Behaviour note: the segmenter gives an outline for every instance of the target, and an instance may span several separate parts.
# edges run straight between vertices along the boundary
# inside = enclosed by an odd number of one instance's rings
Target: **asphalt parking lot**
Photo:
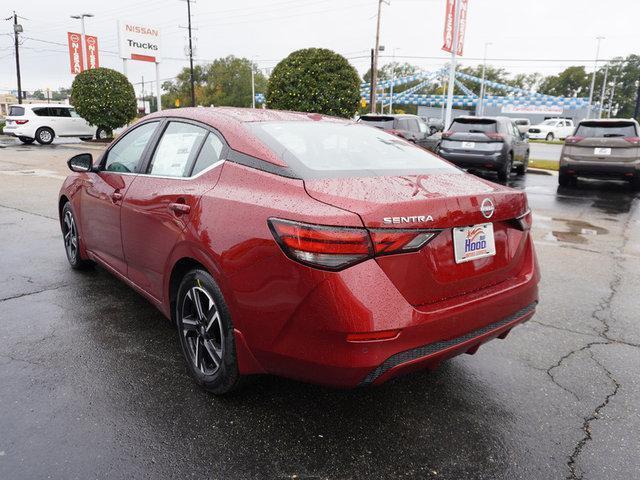
[[[640,330],[637,310],[640,285],[640,197],[624,183],[581,181],[577,188],[559,189],[554,175],[530,174],[509,184],[526,191],[534,214],[534,235],[543,277],[539,310],[533,320],[513,331],[504,341],[496,340],[480,348],[474,356],[461,356],[445,363],[438,371],[414,374],[375,388],[337,391],[272,377],[255,378],[243,391],[225,398],[216,398],[197,389],[187,375],[171,325],[141,297],[101,269],[80,273],[68,269],[57,219],[57,191],[67,173],[65,159],[88,148],[98,154],[100,146],[77,144],[20,146],[6,141],[0,151],[0,392],[0,479],[179,478],[242,479],[384,479],[388,478],[499,479],[636,479],[640,470]]]

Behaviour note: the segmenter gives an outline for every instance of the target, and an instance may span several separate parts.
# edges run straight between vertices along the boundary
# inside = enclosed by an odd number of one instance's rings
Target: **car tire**
[[[41,127],[36,130],[35,136],[35,140],[42,145],[48,145],[52,143],[55,137],[53,130],[47,127]]]
[[[574,186],[578,185],[577,184],[577,177],[572,175],[569,175],[560,171],[558,177],[558,182],[561,187]]]
[[[550,132],[546,135],[545,140],[549,142],[550,142],[554,140],[555,138],[554,134],[551,132]]]
[[[516,174],[520,176],[524,175],[526,174],[528,169],[529,159],[530,152],[528,150],[525,155],[525,157],[522,164],[517,166],[516,169]]]
[[[79,138],[81,139],[79,140],[87,142],[93,140],[93,138],[91,137],[83,137],[85,136]]]
[[[505,162],[503,166],[498,172],[498,180],[501,182],[505,182],[508,180],[513,167],[513,154],[509,153]]]
[[[228,393],[239,387],[241,378],[239,372],[231,317],[221,292],[213,278],[208,272],[202,269],[193,269],[182,278],[175,303],[175,319],[180,347],[190,373],[198,385],[217,396]]]
[[[95,138],[98,140],[105,140],[109,138],[110,138],[110,134],[109,130],[105,127],[98,127],[95,134]]]
[[[76,217],[69,201],[63,207],[61,215],[61,227],[63,236],[63,240],[68,261],[70,265],[73,269],[80,270],[91,268],[94,263],[81,257],[81,241],[78,234]]]
[[[19,140],[24,144],[28,145],[32,144],[35,140],[35,138],[28,137],[22,136],[18,136]]]

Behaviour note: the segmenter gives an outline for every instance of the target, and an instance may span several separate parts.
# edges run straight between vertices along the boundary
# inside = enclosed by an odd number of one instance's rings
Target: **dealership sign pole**
[[[123,60],[123,73],[127,76],[127,61],[130,60],[142,61],[155,63],[156,77],[156,86],[157,110],[161,111],[161,100],[160,77],[159,65],[161,56],[160,29],[131,22],[122,22],[118,21],[118,26],[119,48],[120,56]]]
[[[452,119],[452,112],[456,65],[456,55],[462,55],[463,51],[464,38],[466,29],[466,17],[468,0],[446,0],[446,8],[443,50],[451,53],[451,60],[449,70],[449,79],[447,97],[444,126],[445,130],[448,129]]]

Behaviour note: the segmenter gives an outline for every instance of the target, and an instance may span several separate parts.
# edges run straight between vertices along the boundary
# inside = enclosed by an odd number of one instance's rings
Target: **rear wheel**
[[[516,171],[517,175],[525,175],[528,169],[529,160],[529,156],[530,154],[528,150],[525,155],[525,157],[522,164],[516,167]]]
[[[76,218],[69,202],[64,205],[62,212],[61,225],[66,255],[70,265],[74,269],[85,269],[92,266],[93,262],[83,259],[80,252],[80,239],[78,234]]]
[[[546,137],[546,141],[550,141],[549,142],[554,140],[555,138],[553,133],[551,132],[549,132]]]
[[[35,136],[35,140],[42,145],[46,145],[51,144],[54,139],[54,131],[47,127],[40,127],[36,132]]]
[[[498,172],[498,180],[502,182],[506,182],[508,180],[513,167],[513,154],[510,152],[504,165]]]
[[[98,127],[95,135],[97,140],[105,140],[109,138],[110,138],[111,134],[109,130],[105,127]]]
[[[559,185],[563,187],[569,186],[573,186],[577,185],[577,177],[570,175],[567,174],[562,171],[559,172],[558,181]]]
[[[180,284],[176,302],[175,318],[181,349],[192,377],[202,388],[215,394],[225,394],[237,388],[240,378],[237,361],[231,318],[221,292],[211,275],[203,269],[194,269],[185,275]]]
[[[23,136],[19,136],[21,137],[18,137],[21,142],[28,145],[33,143],[35,139],[33,138]]]

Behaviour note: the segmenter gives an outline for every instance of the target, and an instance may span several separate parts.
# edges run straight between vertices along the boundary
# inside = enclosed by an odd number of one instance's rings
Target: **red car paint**
[[[232,151],[255,164],[228,159],[192,180],[110,172],[73,173],[65,180],[60,193],[60,205],[69,200],[77,216],[82,258],[94,259],[138,291],[170,318],[172,309],[172,273],[186,259],[199,263],[211,273],[221,289],[234,323],[240,373],[268,373],[333,386],[349,387],[380,383],[404,371],[437,366],[442,360],[464,352],[473,353],[481,343],[499,336],[503,338],[514,326],[532,317],[538,297],[539,272],[527,220],[516,220],[529,210],[524,193],[462,173],[446,173],[301,179],[286,175],[288,161],[253,134],[247,122],[345,122],[323,116],[274,111],[221,108],[186,108],[149,115],[144,121],[184,118],[217,129]],[[412,225],[385,224],[383,218],[425,216],[433,217],[427,228],[441,231],[420,251],[373,257],[337,272],[306,266],[286,256],[269,229],[268,218],[286,219],[310,224],[364,228],[416,228]],[[456,264],[453,253],[452,228],[490,222],[494,225],[496,256]],[[495,215],[487,221],[479,207],[486,197],[495,204]]]

